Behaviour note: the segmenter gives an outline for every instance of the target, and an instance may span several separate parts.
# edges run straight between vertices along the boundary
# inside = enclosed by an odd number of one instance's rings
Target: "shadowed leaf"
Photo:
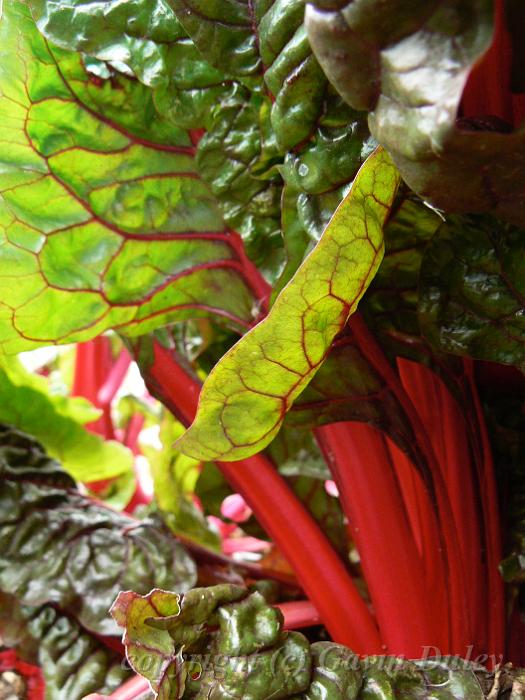
[[[338,0],[328,3],[315,0],[307,5],[306,24],[314,52],[332,83],[349,104],[358,109],[368,109],[370,132],[391,154],[405,181],[422,198],[449,212],[491,212],[519,225],[525,224],[523,201],[525,182],[522,165],[525,151],[525,126],[512,133],[495,133],[494,126],[480,120],[456,122],[463,89],[470,71],[490,45],[493,29],[493,2],[489,0],[434,0],[416,4],[408,0],[350,2]]]
[[[3,426],[0,433],[0,589],[15,596],[24,605],[39,606],[50,602],[77,618],[84,627],[102,634],[115,634],[115,625],[108,616],[109,607],[120,589],[133,587],[146,592],[157,584],[185,591],[196,582],[196,569],[192,559],[170,533],[154,520],[137,521],[104,507],[76,491],[74,481],[44,453],[40,445],[23,433]]]

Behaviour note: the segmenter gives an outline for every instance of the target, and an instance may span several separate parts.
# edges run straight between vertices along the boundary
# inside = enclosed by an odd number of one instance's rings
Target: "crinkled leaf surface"
[[[81,424],[93,419],[92,410],[86,411],[85,400],[52,393],[45,378],[27,372],[16,358],[4,358],[0,359],[0,421],[11,424],[20,429],[35,436],[45,447],[50,456],[60,460],[65,470],[75,479],[81,481],[95,481],[132,473],[133,457],[130,450],[115,441],[105,441],[97,435],[87,431]]]
[[[125,78],[115,78],[99,86],[90,81],[78,55],[51,48],[39,34],[23,3],[15,2],[5,5],[0,25],[0,112],[5,125],[3,135],[5,143],[0,155],[0,293],[0,338],[4,351],[11,353],[43,344],[86,340],[113,326],[129,334],[145,332],[171,320],[217,313],[244,325],[251,316],[251,295],[246,284],[234,239],[227,231],[211,194],[196,172],[192,147],[185,133],[172,127],[170,136],[162,119],[155,115],[149,94],[140,84]],[[134,127],[134,115],[137,110],[142,114]],[[159,130],[161,143],[154,141]]]
[[[124,641],[129,662],[138,672],[147,677],[159,698],[197,698],[207,697],[252,700],[259,698],[287,698],[308,687],[311,666],[307,641],[301,634],[282,632],[282,613],[268,605],[261,594],[229,583],[211,587],[194,589],[181,597],[158,589],[143,597],[131,592],[120,593],[111,611],[116,621],[125,628]],[[295,672],[290,674],[287,664],[293,665]]]
[[[178,444],[184,453],[199,459],[241,459],[258,451],[268,444],[278,431],[286,413],[321,365],[334,338],[354,310],[375,273],[383,255],[383,225],[389,213],[398,185],[397,171],[386,154],[379,149],[362,167],[347,198],[338,208],[319,243],[275,302],[269,315],[237,343],[222,359],[210,374],[203,387],[196,419]]]
[[[349,2],[342,0],[327,3],[314,0],[307,8],[306,23],[313,48],[327,75],[343,97],[355,108],[368,110],[371,133],[390,153],[408,185],[423,198],[448,211],[461,212],[491,211],[519,225],[525,222],[523,161],[525,152],[525,127],[513,133],[491,133],[455,123],[464,86],[471,69],[490,44],[493,28],[493,3],[489,0],[437,0],[416,4],[406,0]]]
[[[91,635],[71,617],[65,615],[50,605],[34,607],[20,605],[14,597],[0,592],[0,635],[4,643],[10,648],[15,648],[25,660],[41,667],[45,681],[45,700],[82,700],[86,694],[95,692],[110,693],[117,689],[129,676],[129,672],[123,667],[120,655],[104,646],[102,642]]]
[[[40,445],[23,433],[2,426],[0,437],[0,589],[17,597],[22,604],[36,606],[52,603],[76,617],[84,627],[102,634],[115,634],[114,624],[108,616],[109,607],[120,589],[133,587],[144,592],[160,585],[183,591],[195,584],[196,570],[193,560],[167,530],[154,520],[137,521],[108,509],[77,492],[73,481],[60,467],[44,453]]]
[[[222,72],[212,67],[197,50],[165,0],[110,0],[103,3],[78,0],[31,0],[29,4],[40,30],[51,42],[63,48],[82,52],[91,57],[108,62],[117,69],[132,73],[144,84],[152,88],[157,109],[181,128],[193,129],[202,127],[207,121],[210,110],[229,87],[225,84]],[[106,65],[100,65],[96,74],[105,75],[109,71]]]
[[[31,0],[30,4],[39,30],[57,46],[81,52],[112,63],[124,65],[146,84],[154,86],[167,81],[170,48],[172,44],[183,39],[185,34],[170,7],[164,0],[148,0],[120,2],[115,0],[103,3],[75,0]]]
[[[452,217],[439,228],[424,255],[421,268],[419,318],[422,332],[436,349],[476,358],[525,367],[525,236],[523,230],[488,217],[472,216],[468,217]]]
[[[124,637],[128,658],[135,669],[149,680],[158,698],[212,698],[216,700],[265,700],[287,698],[298,700],[386,700],[392,698],[450,700],[483,700],[488,697],[495,677],[482,667],[452,656],[413,662],[393,657],[372,657],[361,659],[344,646],[330,642],[309,643],[302,634],[282,632],[282,614],[269,606],[259,593],[228,584],[203,589],[194,589],[181,597],[159,589],[146,596],[138,596],[132,592],[121,593],[112,609],[115,619],[125,630]],[[489,696],[494,699],[506,697],[513,691],[517,700],[523,697],[523,671],[504,667],[500,679],[500,688]]]
[[[443,222],[443,218],[412,195],[399,197],[396,208],[385,230],[385,255],[377,274],[372,283],[361,307],[361,311],[370,329],[374,331],[383,348],[395,362],[395,356],[403,356],[422,361],[425,343],[421,335],[418,316],[419,286],[421,264],[426,248],[439,227]]]

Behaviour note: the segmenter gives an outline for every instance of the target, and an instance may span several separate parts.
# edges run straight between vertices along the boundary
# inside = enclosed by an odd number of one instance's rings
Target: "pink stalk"
[[[107,377],[97,393],[97,405],[102,406],[106,406],[110,405],[122,383],[125,377],[132,360],[131,356],[125,348],[120,353],[116,361],[112,366],[110,371]]]
[[[434,449],[450,503],[458,535],[462,558],[465,563],[464,572],[467,588],[470,593],[468,602],[471,610],[472,636],[468,643],[474,645],[481,652],[486,650],[486,609],[487,603],[481,539],[483,516],[478,507],[476,486],[474,482],[473,455],[469,447],[469,436],[463,412],[441,380],[427,367],[411,361],[400,359],[398,363],[402,384],[415,406]]]
[[[97,408],[101,408],[102,414],[99,419],[86,427],[108,439],[114,439],[114,431],[109,404],[103,405],[98,402],[98,394],[112,368],[111,348],[107,337],[101,336],[87,342],[76,345],[76,353],[75,371],[72,394],[74,396],[82,396],[92,402]]]
[[[426,487],[433,501],[433,505],[439,524],[438,532],[442,542],[440,557],[442,564],[442,570],[447,578],[446,587],[450,599],[449,616],[451,634],[450,645],[450,653],[464,654],[470,643],[473,627],[469,602],[470,598],[465,576],[465,567],[460,548],[460,535],[457,529],[445,481],[434,450],[418,411],[407,393],[395,371],[389,363],[381,349],[361,318],[359,314],[354,314],[350,320],[350,326],[362,351],[396,397],[400,406],[412,425],[416,447],[423,458],[423,464],[417,466],[424,469],[423,475]]]

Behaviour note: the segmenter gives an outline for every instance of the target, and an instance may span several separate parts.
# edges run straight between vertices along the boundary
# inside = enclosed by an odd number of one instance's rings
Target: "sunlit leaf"
[[[376,272],[383,255],[383,238],[382,227],[387,217],[398,186],[398,175],[388,156],[380,150],[369,158],[357,177],[350,193],[337,210],[320,241],[275,302],[269,315],[237,343],[222,359],[209,376],[203,387],[196,420],[179,442],[180,450],[196,458],[237,460],[255,453],[268,444],[277,432],[287,411],[318,370],[335,336],[344,326]]]
[[[0,24],[0,107],[6,144],[0,154],[0,341],[4,351],[10,353],[44,344],[86,340],[112,327],[130,334],[143,333],[168,321],[217,313],[242,327],[251,317],[252,301],[233,238],[228,234],[212,195],[196,172],[193,149],[185,132],[168,126],[154,111],[150,93],[137,82],[115,77],[100,86],[91,83],[78,55],[50,47],[38,32],[24,5],[18,1],[5,5]]]

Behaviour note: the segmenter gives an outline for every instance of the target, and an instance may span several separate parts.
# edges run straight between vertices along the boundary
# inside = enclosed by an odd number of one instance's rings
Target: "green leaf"
[[[129,334],[143,333],[175,319],[220,314],[238,327],[251,319],[252,297],[243,276],[234,240],[227,232],[213,198],[195,170],[194,151],[185,133],[167,125],[154,111],[150,93],[136,81],[114,76],[100,88],[91,83],[78,55],[50,47],[38,33],[22,2],[6,4],[0,23],[0,113],[6,125],[6,145],[0,155],[0,340],[4,352],[11,353],[45,344],[86,340],[112,327]]]
[[[113,693],[129,676],[129,672],[124,667],[118,653],[105,647],[102,642],[82,628],[72,617],[65,615],[50,605],[39,607],[20,606],[14,597],[0,592],[0,635],[4,643],[10,648],[15,648],[17,652],[25,661],[41,667],[45,681],[45,700],[82,700],[87,693]]]
[[[482,700],[490,698],[523,697],[523,670],[505,666],[500,669],[497,686],[494,675],[481,666],[457,657],[428,658],[413,662],[394,657],[357,657],[350,649],[332,642],[317,642],[311,645],[302,634],[282,632],[282,615],[267,604],[259,593],[229,584],[195,589],[181,596],[158,589],[142,597],[130,591],[120,594],[112,609],[115,619],[125,629],[124,638],[128,659],[135,669],[149,680],[157,698],[233,700],[263,700],[287,698],[295,700],[389,700],[395,698],[418,700],[429,698],[437,700]]]
[[[364,300],[361,309],[368,326],[376,335],[382,347],[394,362],[397,355],[421,361],[428,361],[431,352],[421,335],[418,316],[420,270],[425,250],[436,231],[443,222],[443,218],[426,205],[409,194],[399,199],[396,209],[385,230],[385,256]]]
[[[232,92],[215,106],[209,118],[208,131],[200,140],[197,152],[197,162],[201,176],[208,183],[220,206],[225,220],[231,228],[238,232],[245,242],[247,253],[262,273],[272,280],[273,270],[278,270],[281,265],[282,238],[280,232],[280,201],[282,181],[278,173],[264,178],[257,178],[256,170],[261,156],[262,140],[260,128],[260,113],[266,104],[260,96],[252,95],[247,88],[239,85]]]
[[[73,616],[86,628],[102,634],[115,634],[114,623],[106,616],[112,601],[121,588],[133,588],[145,592],[156,586],[164,586],[183,591],[195,584],[196,572],[193,560],[167,530],[154,520],[137,521],[104,507],[77,492],[74,483],[58,464],[47,457],[40,445],[23,433],[3,426],[0,434],[0,589],[15,596],[24,605],[36,606],[52,603]]]
[[[338,552],[347,560],[350,548],[347,526],[339,499],[326,492],[325,482],[332,479],[331,473],[310,431],[298,429],[293,424],[289,428],[286,420],[283,428],[268,448],[268,452],[279,472],[286,480],[294,492],[319,524]]]
[[[493,0],[434,0],[416,5],[408,0],[397,0],[386,3],[368,0],[358,3],[337,0],[329,4],[319,1],[307,5],[306,22],[313,49],[330,80],[351,106],[370,111],[369,124],[372,135],[389,151],[407,184],[424,199],[449,212],[492,212],[516,224],[524,225],[523,191],[525,182],[521,166],[525,145],[525,127],[511,133],[492,133],[501,127],[491,120],[456,120],[464,86],[470,71],[490,45],[493,31]]]
[[[425,253],[421,266],[419,319],[422,332],[436,349],[470,357],[514,365],[525,369],[525,288],[523,272],[525,261],[525,246],[523,230],[487,217],[473,216],[468,218],[451,217],[439,229]]]
[[[295,399],[307,385],[323,361],[334,338],[356,307],[379,266],[383,253],[382,227],[387,217],[398,186],[397,172],[386,154],[379,150],[369,158],[358,174],[350,193],[337,210],[319,243],[275,302],[269,315],[237,343],[222,359],[206,380],[202,390],[196,420],[179,442],[180,449],[189,456],[201,459],[218,459],[237,460],[253,454],[268,444],[278,431],[286,413]]]
[[[163,0],[146,0],[122,3],[115,0],[111,0],[103,5],[72,0],[31,0],[30,4],[39,30],[57,46],[78,51],[112,63],[125,65],[144,83],[153,86],[167,80],[170,45],[184,37],[184,32],[168,4]]]
[[[215,69],[202,57],[176,18],[168,3],[163,0],[107,0],[104,4],[86,3],[81,0],[30,0],[30,4],[39,29],[51,42],[63,48],[81,52],[114,65],[117,69],[130,71],[144,84],[153,88],[156,108],[176,124],[187,129],[203,127],[211,109],[227,88],[221,71]],[[106,65],[100,65],[99,72],[104,76],[108,70]],[[90,68],[94,61],[88,60]]]
[[[173,446],[174,441],[182,435],[184,427],[165,411],[160,424],[161,449],[143,448],[149,460],[154,484],[155,500],[168,527],[177,535],[181,535],[209,548],[220,550],[220,540],[217,534],[212,530],[203,514],[192,500],[201,471],[200,463],[179,453]]]
[[[257,699],[262,698],[286,698],[306,689],[310,680],[309,644],[302,634],[282,632],[282,613],[268,605],[261,594],[229,583],[207,588],[197,588],[181,596],[158,590],[142,597],[130,592],[120,593],[112,609],[114,618],[126,631],[124,637],[128,660],[136,671],[147,677],[159,698],[195,698],[200,697]]]
[[[82,427],[83,423],[93,420],[97,413],[84,399],[72,398],[51,393],[48,383],[44,378],[27,372],[16,358],[4,358],[0,359],[0,422],[9,423],[34,436],[43,444],[50,456],[60,460],[64,468],[76,481],[92,481],[133,474],[133,456],[130,450],[115,441],[106,441]]]

